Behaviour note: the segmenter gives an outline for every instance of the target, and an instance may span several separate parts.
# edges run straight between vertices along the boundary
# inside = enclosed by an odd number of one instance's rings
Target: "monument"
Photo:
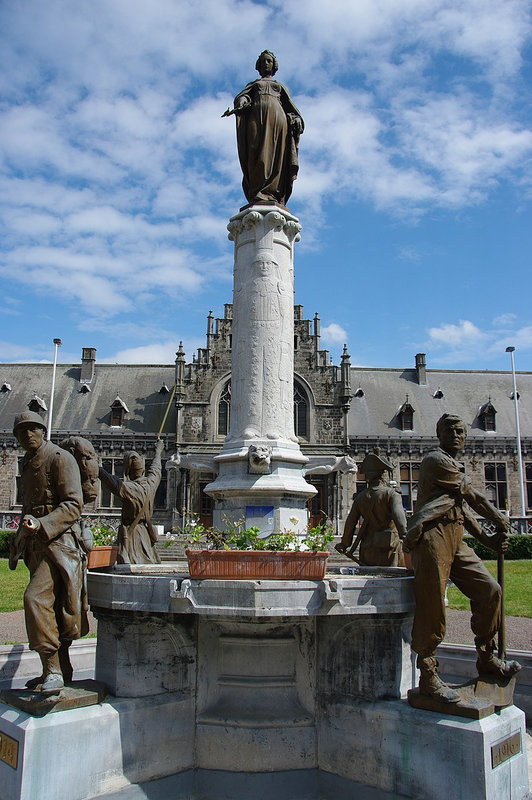
[[[414,797],[448,800],[450,774],[457,775],[460,796],[469,800],[523,800],[527,792],[526,758],[523,754],[524,714],[503,701],[497,714],[467,721],[413,707],[405,701],[417,682],[409,640],[414,612],[413,575],[400,567],[331,566],[323,580],[192,580],[184,564],[123,564],[89,575],[90,606],[98,621],[96,678],[106,684],[111,695],[104,704],[50,715],[38,721],[5,706],[0,713],[0,730],[11,757],[0,761],[0,791],[17,800],[84,800],[115,791],[116,800],[134,783],[147,782],[146,796],[168,796],[177,800],[262,797],[293,798]],[[260,525],[263,535],[307,520],[306,500],[315,492],[303,475],[357,467],[342,455],[309,466],[293,432],[293,246],[300,232],[299,222],[286,207],[297,171],[297,146],[304,123],[286,88],[274,79],[278,63],[271,51],[263,51],[256,64],[261,76],[235,98],[237,139],[247,205],[228,222],[235,248],[231,427],[221,452],[212,461],[217,476],[206,489],[216,502],[215,522],[245,520]],[[188,454],[186,464],[210,469],[211,460]],[[396,529],[402,533],[405,521],[396,514]]]
[[[230,430],[220,454],[214,458],[217,478],[204,489],[215,500],[214,525],[222,527],[225,521],[245,521],[259,526],[264,533],[289,529],[307,527],[307,500],[317,492],[304,478],[303,469],[309,460],[302,453],[294,432],[293,409],[294,335],[293,299],[294,291],[293,247],[301,229],[299,222],[286,207],[298,169],[298,141],[304,127],[303,120],[287,89],[274,78],[278,65],[274,54],[265,49],[258,57],[256,67],[262,77],[250,83],[235,98],[233,111],[227,110],[223,116],[235,114],[239,158],[243,173],[243,189],[249,203],[228,224],[229,238],[234,241],[234,269],[231,390],[232,394]]]

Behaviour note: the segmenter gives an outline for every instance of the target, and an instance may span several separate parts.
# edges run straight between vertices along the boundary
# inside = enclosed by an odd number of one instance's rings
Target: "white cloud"
[[[511,345],[515,347],[517,351],[527,351],[532,350],[532,325],[517,327],[515,323],[517,318],[515,314],[509,313],[495,319],[493,328],[482,329],[469,320],[461,320],[458,324],[448,323],[428,329],[429,340],[426,344],[427,349],[434,351],[439,362],[447,364],[458,364],[468,361],[477,361],[480,352],[488,362],[501,357],[507,346]],[[501,336],[501,327],[505,327],[504,336]]]
[[[343,327],[336,323],[330,323],[330,324],[321,328],[321,336],[324,342],[331,344],[342,345],[346,343],[348,338],[347,333]]]
[[[114,355],[101,359],[102,363],[148,364],[174,364],[176,356],[176,340],[173,338],[167,340],[151,342],[151,343],[135,347],[127,348],[119,351]],[[192,355],[196,353],[197,349],[205,345],[205,341],[197,339],[187,339],[183,343],[188,362],[192,360]]]
[[[429,328],[429,335],[434,342],[454,348],[461,348],[465,346],[477,345],[487,337],[481,330],[469,320],[461,320],[458,325],[450,323],[444,324],[439,327],[435,327]]]
[[[517,315],[511,312],[502,314],[493,319],[493,325],[497,328],[501,328],[514,327],[515,322],[517,319]]]

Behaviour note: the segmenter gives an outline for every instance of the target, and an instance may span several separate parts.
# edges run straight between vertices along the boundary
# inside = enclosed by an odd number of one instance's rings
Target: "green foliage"
[[[117,531],[108,523],[104,520],[97,518],[93,519],[85,518],[85,524],[91,529],[93,536],[93,546],[99,546],[112,545],[116,543],[117,535]]]
[[[306,537],[303,538],[303,542],[310,551],[317,552],[322,552],[326,550],[328,545],[334,538],[334,531],[331,524],[327,522],[324,522],[308,530]]]
[[[532,535],[525,535],[513,534],[509,536],[508,549],[505,554],[505,560],[513,560],[532,559]],[[473,537],[465,536],[464,540],[474,551],[478,556],[484,560],[490,560],[494,558],[494,552]]]
[[[505,594],[505,614],[511,616],[532,617],[532,560],[512,560],[505,564],[504,576]],[[470,610],[469,600],[454,586],[449,586],[447,594],[450,608],[461,610]],[[497,578],[497,562],[492,560],[484,562],[491,574]]]
[[[17,529],[12,529],[10,530],[0,530],[0,558],[7,558],[9,555],[9,544],[11,537],[15,535]]]
[[[244,521],[236,521],[226,520],[224,529],[206,528],[192,517],[187,517],[182,531],[177,531],[167,534],[165,549],[179,542],[184,542],[191,548],[205,547],[209,549],[264,550],[285,551],[309,550],[313,552],[325,551],[327,546],[334,538],[334,531],[330,523],[326,522],[307,530],[306,534],[302,537],[297,531],[287,530],[261,537],[260,529],[256,526],[246,527]]]

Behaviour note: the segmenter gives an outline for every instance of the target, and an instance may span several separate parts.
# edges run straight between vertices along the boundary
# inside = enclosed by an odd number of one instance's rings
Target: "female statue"
[[[145,476],[144,458],[135,451],[128,452],[124,457],[123,479],[110,475],[100,466],[99,475],[101,482],[120,498],[122,505],[121,523],[118,534],[118,563],[133,564],[160,563],[160,559],[155,547],[157,535],[151,521],[155,495],[161,479],[161,455],[164,445],[162,440],[157,440],[155,447],[155,456]]]
[[[226,110],[224,117],[234,113],[236,118],[238,154],[243,174],[243,191],[250,204],[275,202],[284,206],[291,195],[293,182],[298,173],[298,148],[299,138],[304,129],[304,122],[287,89],[273,77],[278,70],[278,63],[274,54],[265,49],[258,58],[255,66],[261,77],[250,83],[235,97],[233,110]]]

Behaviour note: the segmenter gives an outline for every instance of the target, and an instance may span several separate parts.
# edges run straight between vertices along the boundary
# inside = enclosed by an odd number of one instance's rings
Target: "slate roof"
[[[513,388],[511,372],[443,370],[426,369],[426,385],[418,384],[416,369],[383,369],[351,367],[351,389],[354,394],[360,386],[364,396],[352,398],[349,416],[349,438],[396,437],[405,438],[434,437],[436,421],[445,412],[461,415],[468,427],[468,438],[515,437],[514,405],[511,396]],[[81,364],[57,365],[53,418],[54,431],[88,431],[148,435],[157,433],[169,400],[169,391],[160,391],[163,386],[172,387],[175,379],[175,365],[115,365],[96,363],[89,392],[80,381]],[[28,408],[28,404],[36,394],[49,406],[52,371],[52,364],[0,364],[0,431],[11,431],[15,415]],[[521,434],[523,438],[532,437],[532,372],[517,372]],[[489,397],[496,410],[496,432],[484,432],[478,414]],[[129,410],[120,429],[110,427],[110,408],[118,395]],[[413,409],[413,431],[402,431],[397,414],[407,397]],[[163,433],[175,435],[175,409],[172,402]],[[1,391],[5,383],[11,387],[11,391]],[[439,390],[444,394],[441,398],[435,397]]]
[[[426,370],[426,385],[419,385],[415,369],[393,369],[351,368],[351,387],[354,394],[360,386],[364,393],[362,397],[353,397],[349,414],[349,436],[357,439],[374,436],[400,438],[434,437],[437,419],[445,412],[459,415],[467,423],[468,439],[492,437],[516,437],[512,375],[510,371]],[[522,438],[532,436],[532,372],[517,372],[516,379],[519,398],[520,429]],[[496,432],[485,432],[477,415],[489,398],[496,411]],[[413,421],[414,431],[402,431],[397,414],[407,397],[414,410]],[[444,394],[441,398],[435,397],[439,390]]]
[[[96,363],[92,381],[85,385],[80,383],[81,364],[57,365],[53,415],[53,431],[76,431],[85,430],[114,433],[118,430],[128,434],[157,434],[170,397],[168,391],[160,392],[161,386],[172,387],[175,379],[175,365],[112,365]],[[0,430],[11,431],[15,415],[26,409],[34,394],[44,399],[49,408],[52,373],[52,364],[21,363],[17,364],[0,364],[0,389],[5,382],[11,386],[11,391],[0,391]],[[110,408],[118,394],[128,410],[121,429],[110,427]],[[172,403],[163,432],[175,435],[175,409]],[[83,390],[88,384],[90,391]]]

